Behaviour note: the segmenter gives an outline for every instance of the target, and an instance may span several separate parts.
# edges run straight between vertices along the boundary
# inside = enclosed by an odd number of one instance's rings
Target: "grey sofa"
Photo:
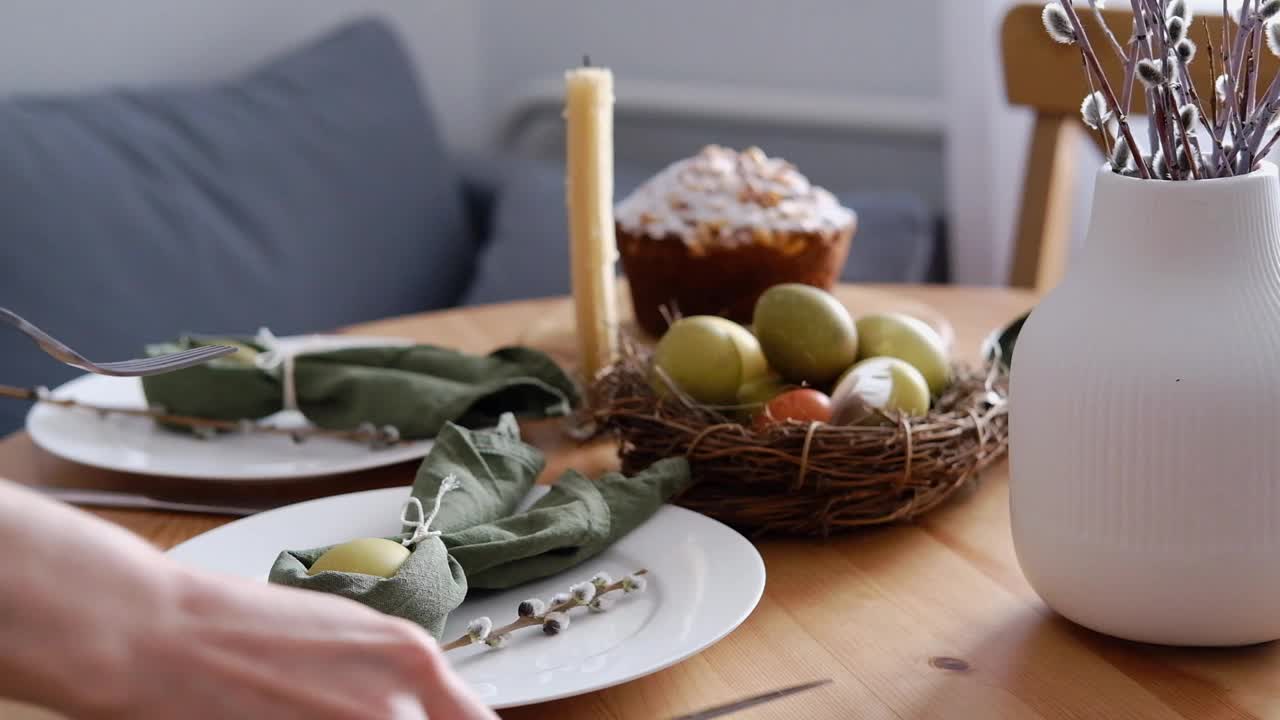
[[[376,20],[354,22],[249,74],[210,88],[121,90],[77,97],[0,99],[0,302],[98,360],[136,356],[145,343],[187,332],[248,334],[265,325],[278,334],[317,331],[374,318],[454,306],[560,294],[569,290],[562,167],[521,158],[452,158],[445,150],[395,33]],[[932,220],[920,201],[909,196],[836,192],[860,214],[860,228],[845,276],[847,280],[900,282],[928,280],[936,253]],[[54,363],[23,337],[0,332],[0,384],[53,386],[78,373]],[[0,399],[0,432],[19,428],[26,407]],[[642,178],[620,167],[618,190],[627,191]]]

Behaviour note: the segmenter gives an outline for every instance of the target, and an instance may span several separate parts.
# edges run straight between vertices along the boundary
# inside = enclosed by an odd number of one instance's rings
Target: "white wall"
[[[952,275],[958,282],[980,284],[1003,284],[1007,279],[1014,223],[1018,210],[1031,117],[1029,111],[1012,109],[1006,103],[1000,54],[999,29],[1002,17],[1015,0],[974,0],[942,3],[942,22],[948,29],[943,38],[942,71],[945,77],[946,147],[947,214],[950,227]]]
[[[724,88],[766,96],[815,97],[872,102],[882,97],[935,102],[941,95],[939,25],[931,18],[941,0],[789,0],[647,0],[643,2],[560,0],[531,1],[479,0],[473,3],[485,82],[480,108],[490,128],[512,99],[577,63],[584,53],[616,71],[619,98],[632,87],[660,84],[689,88]]]

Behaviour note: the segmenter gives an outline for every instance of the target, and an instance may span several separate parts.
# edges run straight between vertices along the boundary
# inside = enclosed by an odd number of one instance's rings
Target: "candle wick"
[[[583,57],[582,63],[584,67],[591,67],[591,62],[589,54],[584,54]]]

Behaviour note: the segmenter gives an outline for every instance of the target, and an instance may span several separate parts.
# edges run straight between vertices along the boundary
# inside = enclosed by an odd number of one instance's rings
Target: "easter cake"
[[[660,335],[675,315],[721,315],[739,322],[749,322],[758,296],[771,286],[792,281],[829,289],[840,276],[856,225],[856,213],[842,205],[830,192],[815,186],[791,164],[753,147],[741,152],[718,146],[708,146],[695,156],[678,161],[659,173],[618,204],[615,212],[617,240],[638,323],[648,333]]]

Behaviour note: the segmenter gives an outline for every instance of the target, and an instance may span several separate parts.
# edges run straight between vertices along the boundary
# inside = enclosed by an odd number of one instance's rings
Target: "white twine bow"
[[[298,409],[294,369],[294,360],[301,348],[291,348],[282,343],[267,327],[261,327],[255,337],[255,342],[266,349],[254,358],[255,366],[262,370],[273,371],[279,369],[283,392],[282,405],[285,410],[293,411]]]
[[[254,358],[255,367],[267,371],[278,371],[282,384],[282,405],[285,410],[298,410],[294,365],[296,357],[307,354],[353,348],[383,346],[408,346],[412,341],[399,339],[347,337],[338,337],[322,335],[312,335],[279,339],[268,328],[262,327],[255,336],[255,342],[265,349]]]
[[[441,481],[430,514],[426,514],[420,500],[416,497],[410,497],[402,506],[400,519],[402,524],[413,527],[413,531],[408,538],[402,541],[403,546],[409,547],[427,538],[440,536],[442,532],[429,529],[440,509],[443,496],[448,492],[458,487],[460,483],[455,475],[450,474]],[[417,520],[408,520],[408,511],[410,507],[416,508]]]

